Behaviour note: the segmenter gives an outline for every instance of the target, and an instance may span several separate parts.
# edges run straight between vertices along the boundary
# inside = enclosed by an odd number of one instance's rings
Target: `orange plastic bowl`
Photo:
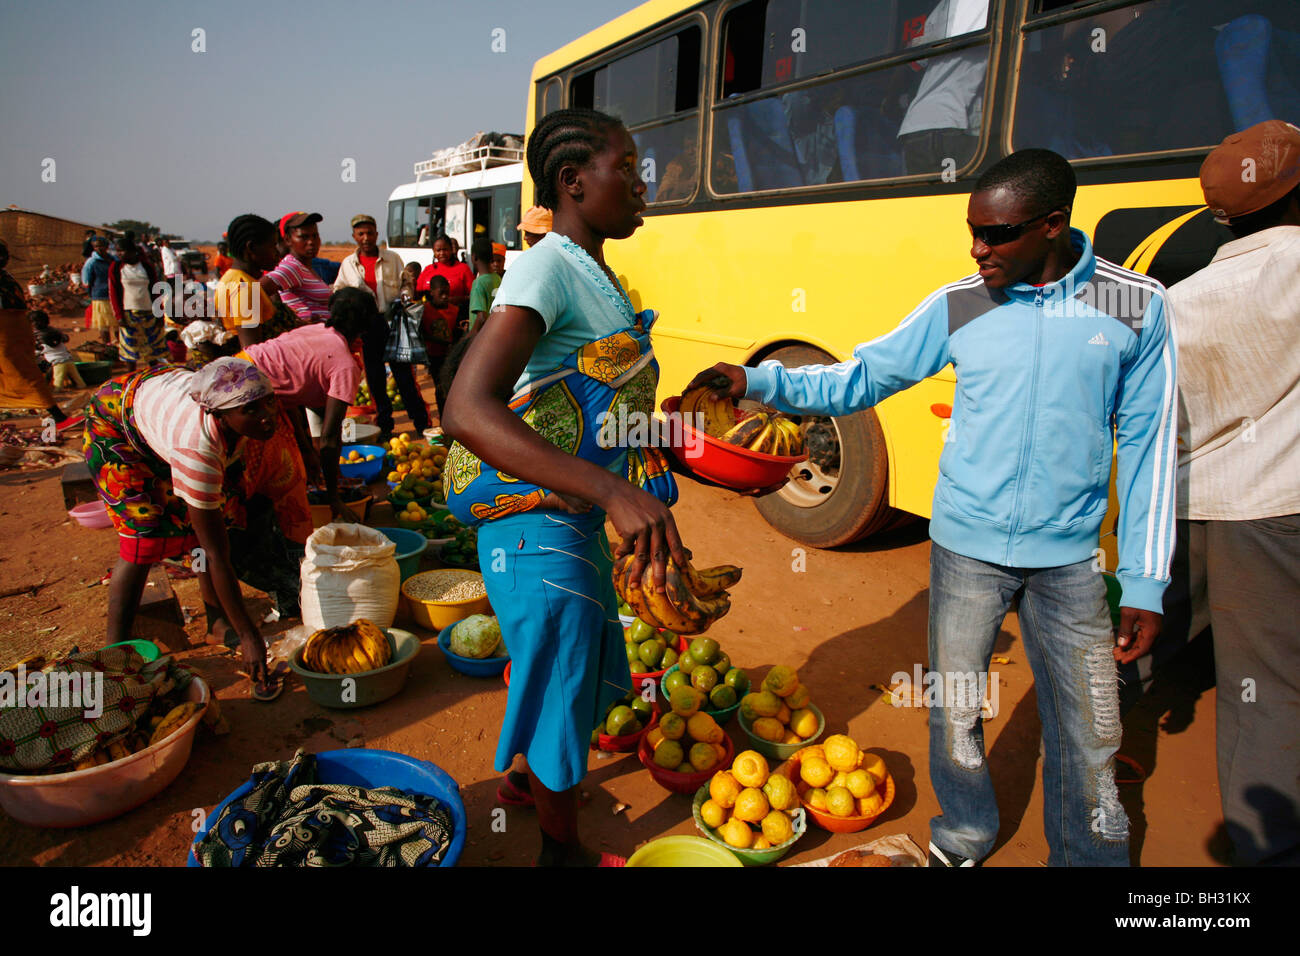
[[[774,456],[753,451],[721,441],[683,423],[680,431],[672,428],[669,433],[676,441],[669,446],[672,453],[685,468],[719,484],[738,490],[767,488],[780,482],[796,464],[807,460],[808,455],[793,456]],[[672,397],[665,400],[662,407],[665,413],[672,415],[679,409],[680,397]],[[694,451],[686,449],[685,435],[690,435]],[[743,416],[737,410],[737,422]]]
[[[849,833],[858,832],[867,828],[879,818],[891,805],[895,796],[895,784],[891,773],[887,775],[884,787],[884,799],[880,809],[876,814],[869,816],[839,816],[813,808],[805,798],[810,787],[803,782],[799,774],[799,758],[797,753],[779,769],[795,784],[801,803],[809,816],[821,828],[834,833]]]
[[[635,733],[615,736],[599,733],[597,746],[591,748],[613,753],[629,753],[637,749],[642,738],[646,736],[659,722],[659,716],[657,710],[652,713],[651,722]]]
[[[653,752],[647,739],[643,736],[638,747],[638,756],[655,781],[671,792],[688,795],[694,794],[700,787],[710,780],[717,770],[729,767],[735,755],[735,746],[729,736],[724,735],[725,756],[712,768],[706,771],[688,774],[680,773],[662,768],[653,762]]]

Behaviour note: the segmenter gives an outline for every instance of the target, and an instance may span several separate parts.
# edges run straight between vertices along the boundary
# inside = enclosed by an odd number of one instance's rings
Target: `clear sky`
[[[396,185],[413,180],[412,164],[481,130],[523,133],[527,86],[535,60],[637,5],[633,0],[492,0],[474,3],[439,0],[213,0],[209,2],[138,0],[0,0],[0,206],[14,205],[93,224],[139,218],[191,239],[216,240],[234,216],[251,211],[273,219],[295,209],[321,212],[324,241],[348,241],[350,216],[364,210],[384,223],[387,196]],[[193,52],[192,30],[205,30],[206,53]],[[344,159],[355,160],[356,182],[342,182]],[[493,30],[504,29],[505,53],[492,52]],[[54,182],[42,181],[45,159],[53,159]]]

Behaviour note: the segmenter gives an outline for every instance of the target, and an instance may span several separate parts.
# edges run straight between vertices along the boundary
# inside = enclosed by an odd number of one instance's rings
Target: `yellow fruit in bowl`
[[[802,739],[806,739],[815,735],[818,729],[819,722],[816,714],[811,709],[800,709],[792,712],[788,724],[791,731]]]
[[[769,774],[769,769],[766,759],[755,750],[746,750],[736,756],[732,764],[731,773],[735,780],[745,787],[752,788],[762,787],[767,781]]]
[[[678,740],[684,736],[687,730],[687,721],[678,714],[669,712],[661,719],[659,727],[667,739]]]
[[[822,746],[818,744],[814,744],[799,750],[798,755],[801,760],[806,760],[816,757],[825,760],[825,752]]]
[[[717,828],[717,835],[729,845],[741,849],[749,849],[754,839],[753,831],[742,821],[733,817]]]
[[[826,791],[827,811],[836,816],[845,817],[857,815],[857,802],[846,788],[833,786]]]
[[[784,737],[785,729],[781,723],[772,717],[761,717],[754,721],[752,728],[753,732],[762,739],[772,742],[778,742]]]
[[[755,836],[751,849],[760,850],[771,849],[772,845],[765,835],[761,833]]]
[[[789,745],[801,743],[804,738],[800,737],[797,733],[787,730],[780,742],[780,743]]]
[[[714,774],[710,781],[709,792],[711,801],[726,809],[734,807],[737,798],[743,789],[730,772],[723,770]]]
[[[775,717],[780,711],[782,704],[779,698],[770,691],[764,690],[759,692],[746,695],[745,700],[749,700],[752,711],[759,717]]]
[[[888,775],[884,761],[879,755],[864,752],[861,757],[859,766],[871,775],[877,787],[883,784]]]
[[[838,734],[827,738],[822,745],[828,762],[834,770],[848,772],[858,767],[860,751],[856,743],[850,738],[844,735]]]
[[[820,812],[827,812],[827,793],[825,789],[819,788],[814,788],[805,793],[805,798],[809,806]]]
[[[670,699],[671,710],[676,714],[684,718],[689,718],[700,710],[702,694],[692,686],[681,686],[673,690]]]
[[[687,733],[694,740],[709,744],[719,743],[724,738],[724,733],[712,716],[703,712],[696,712],[690,716],[687,722]]]
[[[840,787],[848,789],[848,774],[843,771],[836,771],[834,776],[827,788],[828,790],[832,787]]]
[[[763,682],[763,689],[771,692],[778,697],[786,697],[793,693],[799,686],[799,681],[797,673],[794,669],[783,665],[778,665],[768,672]]]
[[[760,789],[746,787],[737,797],[733,812],[734,818],[751,823],[759,823],[771,811],[767,798]]]
[[[825,759],[813,756],[811,759],[805,758],[801,759],[799,765],[801,779],[810,786],[816,788],[824,788],[831,782],[834,776],[834,771]]]
[[[767,838],[773,846],[778,846],[793,837],[793,828],[789,817],[784,813],[778,810],[772,810],[761,820],[762,835]]]
[[[710,798],[700,808],[701,819],[707,826],[716,830],[728,819],[728,810]]]
[[[789,695],[784,699],[786,704],[794,711],[807,707],[810,702],[810,693],[805,685],[800,684],[793,693]]]
[[[768,779],[762,788],[772,810],[779,811],[786,811],[797,805],[798,797],[794,784],[783,773],[774,773],[769,775]]]
[[[861,768],[848,773],[846,786],[857,800],[868,796],[875,792],[876,788],[875,782],[869,773]]]
[[[395,471],[391,471],[387,474],[386,479],[387,481],[396,483],[400,481],[401,475]]]
[[[665,739],[663,732],[659,727],[655,727],[647,733],[646,738],[648,743],[652,750],[656,749],[661,741]]]
[[[718,757],[716,752],[710,744],[697,742],[690,749],[688,756],[689,762],[695,772],[704,772],[712,769],[718,762]]]
[[[666,770],[674,770],[684,761],[684,754],[682,746],[676,741],[665,739],[654,752],[653,760],[656,765]]]
[[[788,725],[792,716],[792,712],[790,708],[783,703],[774,718],[783,725]]]
[[[857,800],[857,814],[861,816],[875,816],[879,814],[883,805],[883,796],[877,792]]]

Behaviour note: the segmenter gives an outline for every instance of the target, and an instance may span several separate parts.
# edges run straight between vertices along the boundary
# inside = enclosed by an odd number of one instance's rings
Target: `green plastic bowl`
[[[709,714],[719,726],[725,726],[735,716],[739,709],[740,703],[739,698],[737,703],[723,710],[714,710],[702,705],[700,711]],[[669,675],[680,669],[677,663],[665,671],[660,681],[659,694],[661,705],[665,711],[671,709],[669,702],[669,695],[665,689],[664,683]],[[704,701],[708,702],[707,694]]]
[[[626,867],[739,867],[744,866],[734,854],[718,847],[715,843],[701,837],[685,835],[674,835],[650,841],[635,851],[626,863]]]
[[[763,850],[741,849],[730,846],[705,824],[700,813],[702,805],[709,799],[709,789],[707,783],[697,791],[693,800],[692,811],[694,822],[705,838],[731,853],[744,865],[765,865],[776,862],[783,857],[804,834],[807,828],[805,811],[799,806],[792,815],[793,836],[781,844]]]
[[[739,715],[738,722],[751,741],[752,748],[768,758],[783,761],[793,756],[795,752],[816,742],[825,730],[826,723],[823,713],[814,705],[810,704],[806,707],[815,714],[818,720],[818,731],[811,737],[798,743],[777,743],[768,741],[755,734],[752,729],[752,723],[747,720],[743,714]]]
[[[405,683],[410,665],[420,647],[420,641],[410,632],[394,628],[382,628],[393,651],[392,661],[383,668],[356,674],[323,674],[303,668],[301,664],[302,647],[296,649],[289,662],[290,668],[302,679],[310,699],[322,706],[334,709],[351,709],[368,706],[390,698],[399,692]],[[349,694],[354,700],[345,700],[345,679],[354,681]]]
[[[110,647],[129,646],[142,656],[146,663],[156,660],[161,656],[161,650],[153,643],[146,640],[135,639],[125,641],[110,645],[105,648]]]

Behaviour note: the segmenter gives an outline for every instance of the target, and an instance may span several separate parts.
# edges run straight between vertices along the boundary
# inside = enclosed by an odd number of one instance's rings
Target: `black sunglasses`
[[[977,227],[967,223],[972,237],[990,246],[1002,245],[1018,239],[1026,230],[1033,223],[1046,219],[1059,210],[1054,209],[1046,213],[1017,224],[1001,224]]]

